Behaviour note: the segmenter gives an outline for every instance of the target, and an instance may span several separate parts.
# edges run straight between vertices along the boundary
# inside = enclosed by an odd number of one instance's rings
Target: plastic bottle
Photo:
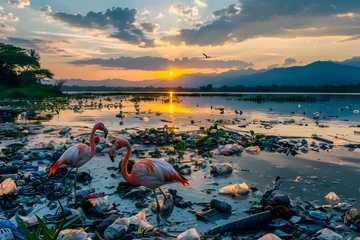
[[[79,197],[83,197],[91,193],[95,192],[95,188],[88,188],[86,189],[77,190],[76,192],[76,196]],[[70,198],[74,197],[73,196],[73,194],[71,194],[67,197]]]
[[[95,193],[90,193],[85,196],[84,195],[84,199],[88,199],[101,197],[105,195],[105,193],[103,192],[93,192]]]

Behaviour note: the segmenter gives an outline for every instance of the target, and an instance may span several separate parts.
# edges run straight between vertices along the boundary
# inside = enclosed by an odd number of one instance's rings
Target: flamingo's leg
[[[160,224],[160,219],[159,215],[160,209],[160,205],[156,194],[155,189],[153,191],[157,205],[156,212],[157,218],[157,222],[159,226]]]
[[[68,173],[66,173],[66,175],[62,178],[62,182],[64,182],[65,178],[71,173],[73,169],[70,169]]]
[[[78,168],[76,168],[74,182],[74,199],[75,205],[77,203],[76,190],[76,180],[77,176]]]
[[[164,202],[167,198],[167,197],[164,191],[161,187],[158,187],[161,192],[163,195],[165,199],[164,198]]]

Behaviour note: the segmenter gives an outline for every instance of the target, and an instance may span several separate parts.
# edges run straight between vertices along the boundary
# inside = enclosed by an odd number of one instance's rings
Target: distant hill
[[[298,86],[309,85],[313,86],[334,85],[339,85],[360,84],[360,57],[347,60],[341,63],[331,62],[315,62],[305,66],[297,66],[286,68],[276,68],[269,70],[255,70],[251,68],[244,70],[235,70],[226,72],[219,74],[190,74],[180,76],[171,80],[166,79],[162,79],[138,81],[130,81],[119,79],[93,80],[67,79],[66,86],[95,86],[118,87],[146,87],[150,86],[157,87],[174,87],[181,86],[185,88],[197,88],[211,83],[214,87],[218,87],[226,85],[230,87],[242,85],[245,86],[255,86],[260,85],[264,86],[277,85]],[[350,63],[354,65],[359,64],[359,67],[345,64]]]
[[[286,68],[277,68],[264,72],[242,77],[229,79],[224,79],[223,83],[229,86],[241,85],[248,86],[254,86],[258,85],[267,86],[275,84],[278,85],[299,86],[304,85],[319,86],[331,84],[332,85],[341,85],[356,84],[360,83],[360,68],[331,62],[317,62],[304,66],[298,66]]]
[[[341,62],[333,62],[336,63],[347,65],[358,67],[360,67],[360,57],[356,56],[350,59],[345,60]]]

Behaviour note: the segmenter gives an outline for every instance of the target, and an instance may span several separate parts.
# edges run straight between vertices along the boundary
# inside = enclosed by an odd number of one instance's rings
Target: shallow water
[[[351,199],[360,199],[360,149],[350,150],[341,146],[348,143],[360,143],[360,135],[356,135],[354,131],[360,131],[360,128],[352,128],[348,126],[360,124],[360,114],[355,114],[354,110],[360,109],[360,96],[338,95],[311,95],[322,99],[325,97],[328,101],[306,102],[267,102],[261,103],[242,101],[238,101],[239,97],[231,96],[178,97],[179,102],[163,103],[163,96],[155,101],[139,102],[140,113],[136,114],[134,103],[129,101],[130,97],[123,101],[122,111],[128,116],[121,120],[114,115],[119,114],[120,108],[105,107],[101,109],[83,106],[74,111],[74,106],[79,106],[78,100],[72,99],[66,110],[61,110],[59,114],[54,114],[51,119],[41,122],[46,125],[61,127],[71,126],[75,132],[85,125],[91,127],[95,122],[102,121],[111,132],[127,128],[143,128],[162,127],[166,125],[179,127],[180,131],[197,130],[201,126],[208,126],[212,124],[206,120],[232,119],[238,118],[242,120],[233,124],[225,125],[225,128],[242,133],[252,130],[268,135],[285,136],[298,136],[306,138],[311,143],[310,137],[314,133],[334,141],[335,148],[330,151],[310,152],[293,156],[262,151],[259,155],[250,155],[244,152],[241,156],[225,157],[215,156],[212,163],[229,162],[233,165],[235,171],[228,177],[212,177],[209,173],[209,163],[206,169],[195,171],[188,177],[192,184],[186,191],[178,184],[169,185],[164,188],[176,188],[181,196],[188,200],[198,202],[209,201],[214,197],[229,201],[235,211],[230,220],[247,215],[242,212],[249,208],[249,201],[255,196],[233,198],[216,194],[221,187],[232,184],[245,182],[251,186],[256,186],[261,192],[272,186],[272,180],[277,176],[282,176],[281,192],[290,196],[291,200],[302,199],[307,199],[320,205],[326,203],[324,196],[332,191],[336,193],[343,199],[353,203],[356,207],[360,208],[360,202]],[[79,171],[85,171],[90,168],[94,178],[92,185],[99,191],[114,192],[103,188],[106,186],[116,186],[122,178],[114,179],[109,176],[111,172],[106,170],[106,166],[117,166],[120,155],[114,165],[106,156],[98,155]],[[194,214],[175,208],[170,221],[186,220],[185,224],[171,227],[173,229],[181,229],[198,224],[198,230],[203,231],[214,225],[202,223],[196,220]],[[272,129],[265,129],[259,124],[251,124],[243,129],[237,126],[247,123],[253,123],[253,119],[282,121],[294,118],[296,124],[274,124]],[[114,195],[109,197],[111,202],[120,203],[119,210],[135,210],[134,203]],[[107,101],[105,97],[101,97],[103,105],[119,103],[120,99],[116,97],[111,97],[112,101]],[[40,141],[50,136],[41,133],[35,141]],[[19,116],[16,121],[25,123],[33,122]],[[204,193],[203,188],[214,188],[213,194]],[[320,120],[313,120],[314,112],[320,112]],[[223,114],[218,110],[214,110],[215,106],[221,106],[225,109]],[[212,186],[206,184],[214,181],[218,182],[220,186]],[[243,115],[235,115],[234,110],[242,111]],[[304,181],[293,182],[300,175]],[[162,122],[161,119],[172,120],[173,123]],[[143,146],[134,146],[135,149],[147,148]],[[151,223],[155,224],[155,219],[150,217]],[[148,121],[141,120],[141,117],[147,117]],[[326,125],[328,128],[320,128],[319,125]],[[189,152],[185,157],[185,161],[189,159]],[[241,171],[241,169],[249,169],[249,172]],[[87,100],[100,102],[99,99]],[[200,210],[201,206],[194,209]],[[161,113],[160,117],[155,113]]]

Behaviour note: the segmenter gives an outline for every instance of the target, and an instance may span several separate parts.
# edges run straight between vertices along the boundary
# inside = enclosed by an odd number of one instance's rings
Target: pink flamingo
[[[128,174],[127,167],[132,151],[131,144],[127,141],[122,139],[118,139],[114,144],[112,149],[109,152],[110,159],[114,162],[114,158],[115,152],[123,147],[127,147],[127,152],[125,157],[121,164],[121,172],[125,180],[129,183],[133,185],[141,185],[153,190],[155,197],[157,205],[157,212],[159,212],[160,208],[159,202],[155,190],[156,188],[160,188],[159,189],[166,199],[166,196],[164,192],[160,187],[160,186],[177,182],[180,182],[183,186],[190,185],[189,181],[175,170],[170,164],[165,161],[157,159],[149,159],[147,158],[139,160],[135,163],[132,169],[131,174]]]
[[[106,127],[100,122],[95,124],[90,135],[90,147],[84,143],[80,143],[73,146],[66,150],[62,155],[58,161],[51,166],[45,169],[50,171],[47,177],[49,177],[55,174],[59,167],[63,165],[72,168],[76,168],[75,178],[74,185],[74,190],[75,202],[76,204],[76,180],[78,168],[82,166],[92,159],[95,154],[96,150],[96,145],[95,140],[97,140],[95,134],[96,130],[100,130],[104,132],[106,138],[108,131]]]

